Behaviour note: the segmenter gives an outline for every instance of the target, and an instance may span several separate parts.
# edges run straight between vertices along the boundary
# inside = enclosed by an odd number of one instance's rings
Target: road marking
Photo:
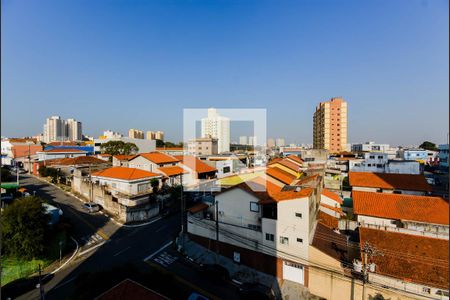
[[[105,241],[101,243],[85,250],[79,253],[78,256],[81,256],[101,246],[107,242],[108,241]]]
[[[169,242],[159,249],[150,255],[145,258],[144,257],[144,261],[146,261],[150,259],[154,256],[159,252],[165,249],[170,246],[173,242],[174,241],[171,241]]]
[[[130,246],[120,251],[113,255],[113,256],[117,256],[129,249],[132,248]]]

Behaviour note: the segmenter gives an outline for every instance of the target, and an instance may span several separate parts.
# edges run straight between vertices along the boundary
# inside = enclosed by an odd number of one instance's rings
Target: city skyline
[[[424,140],[442,143],[447,140],[448,107],[448,3],[444,1],[414,2],[383,2],[359,4],[356,0],[343,3],[302,2],[276,5],[272,2],[236,2],[201,5],[194,3],[169,5],[162,2],[138,3],[132,7],[124,5],[121,1],[84,5],[77,3],[62,5],[55,1],[18,3],[5,1],[2,31],[2,136],[36,135],[28,128],[38,128],[49,115],[73,116],[84,123],[84,133],[97,136],[109,128],[126,134],[128,128],[162,128],[168,140],[182,140],[182,110],[189,107],[244,108],[267,108],[268,136],[284,136],[287,143],[296,142],[312,143],[312,115],[317,103],[335,97],[343,97],[349,104],[349,143],[371,140],[393,144],[417,144]],[[39,110],[23,110],[37,102],[41,105]],[[83,14],[83,23],[75,22]]]

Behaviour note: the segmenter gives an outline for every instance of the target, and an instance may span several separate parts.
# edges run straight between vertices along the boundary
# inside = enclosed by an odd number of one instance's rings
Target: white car
[[[88,203],[84,203],[82,206],[82,208],[86,210],[90,213],[98,212],[100,210],[100,206],[98,204],[89,202]]]

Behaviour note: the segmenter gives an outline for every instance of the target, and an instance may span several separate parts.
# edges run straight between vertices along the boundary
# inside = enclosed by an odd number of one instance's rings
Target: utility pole
[[[90,186],[89,193],[89,200],[90,202],[94,201],[92,200],[93,196],[92,198],[93,190],[92,192],[93,188],[92,184],[91,171],[91,164],[89,164],[89,188]]]
[[[365,241],[364,246],[362,250],[363,254],[363,282],[363,298],[361,299],[365,300],[365,283],[368,282],[368,271],[367,273],[368,267],[367,263],[368,261],[368,257],[373,258],[371,257],[378,256],[384,256],[384,253],[371,246],[368,241]]]
[[[40,264],[38,265],[39,269],[39,287],[40,299],[43,300],[45,299],[45,295],[44,290],[42,285],[41,274],[41,266]]]

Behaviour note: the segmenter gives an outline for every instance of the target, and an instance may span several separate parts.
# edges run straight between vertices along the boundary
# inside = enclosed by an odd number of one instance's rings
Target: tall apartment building
[[[130,129],[129,132],[129,138],[138,139],[144,139],[144,132],[141,130],[134,129]]]
[[[118,132],[116,132],[109,130],[107,130],[103,132],[103,136],[106,138],[120,138],[124,136]]]
[[[69,140],[72,141],[81,141],[82,139],[82,126],[81,122],[77,121],[76,120],[71,118],[66,121],[67,125],[67,135]]]
[[[314,149],[324,149],[329,150],[330,153],[336,153],[347,150],[347,104],[343,98],[333,98],[329,101],[320,103],[316,108],[313,119],[313,145]]]
[[[146,139],[149,140],[153,140],[157,139],[155,137],[155,132],[151,131],[147,131],[146,135]]]
[[[283,138],[277,138],[275,142],[275,143],[277,147],[281,147],[285,146],[285,139]]]
[[[239,144],[242,145],[247,145],[248,143],[248,137],[246,136],[240,136],[239,139]]]
[[[164,141],[164,132],[162,131],[156,131],[155,134],[155,139],[159,140]]]
[[[230,119],[219,115],[216,109],[210,108],[208,111],[208,117],[202,118],[201,123],[201,133],[202,137],[210,137],[218,139],[218,152],[221,153],[230,151]]]
[[[49,143],[55,141],[78,141],[82,140],[82,123],[77,121],[74,119],[68,119],[67,121],[63,119],[59,116],[53,116],[46,119],[46,122],[43,127],[44,131],[43,136],[43,142]]]

